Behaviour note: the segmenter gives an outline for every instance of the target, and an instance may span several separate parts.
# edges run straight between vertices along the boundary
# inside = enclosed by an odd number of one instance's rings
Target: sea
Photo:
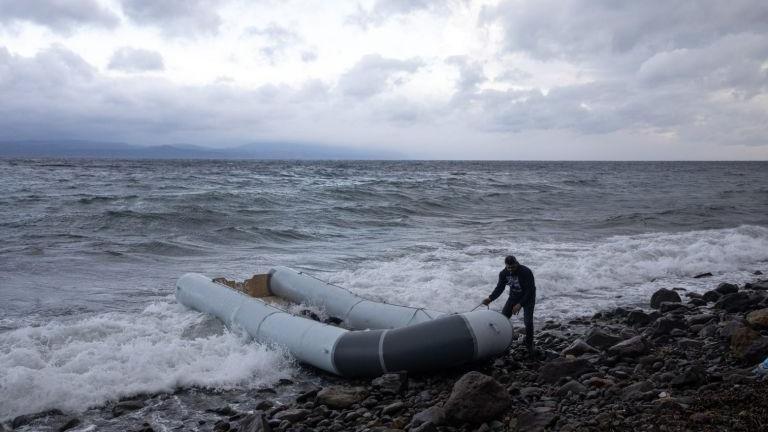
[[[742,283],[752,280],[756,271],[768,272],[768,162],[539,162],[473,161],[313,161],[2,159],[0,167],[0,421],[53,409],[90,419],[79,430],[120,430],[127,426],[92,414],[116,400],[134,395],[201,389],[218,394],[238,394],[311,374],[279,347],[258,344],[237,328],[226,328],[217,320],[178,304],[173,296],[176,279],[189,271],[241,280],[279,265],[296,268],[375,300],[452,312],[471,311],[493,290],[505,256],[511,254],[534,272],[537,288],[536,321],[563,320],[618,306],[647,308],[650,295],[661,287],[702,293],[722,282]],[[154,418],[162,431],[185,426],[180,418]],[[490,306],[501,310],[504,296]],[[700,273],[712,273],[710,278],[693,278]],[[514,326],[522,326],[520,317],[513,317]]]

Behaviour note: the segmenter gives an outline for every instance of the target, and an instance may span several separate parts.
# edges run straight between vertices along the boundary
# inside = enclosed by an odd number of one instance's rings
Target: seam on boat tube
[[[380,364],[382,371],[382,373],[388,373],[385,362],[383,354],[383,346],[385,335],[388,333],[389,329],[385,329],[382,333],[379,340],[378,345],[378,356]]]
[[[350,307],[346,314],[344,318],[348,323],[349,321],[349,316],[354,308],[361,303],[368,300],[364,299],[361,299]]]
[[[264,322],[270,317],[275,314],[281,313],[285,313],[286,312],[278,311],[274,311],[265,316],[259,323],[256,330],[256,336],[258,339],[262,339],[260,333],[260,329]]]
[[[456,314],[461,317],[466,325],[473,340],[474,352],[472,358],[477,361],[479,354],[479,341],[477,336],[471,324],[467,318],[462,314]]]

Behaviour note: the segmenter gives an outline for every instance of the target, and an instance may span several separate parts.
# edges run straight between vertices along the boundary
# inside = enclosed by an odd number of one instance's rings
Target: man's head
[[[506,256],[504,261],[507,270],[514,273],[517,270],[518,266],[518,262],[514,256],[510,255]]]

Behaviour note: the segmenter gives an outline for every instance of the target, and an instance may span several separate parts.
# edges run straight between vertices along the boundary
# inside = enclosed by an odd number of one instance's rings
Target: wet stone
[[[585,341],[590,346],[604,350],[609,348],[624,339],[622,337],[607,332],[597,327],[593,327],[590,331],[586,336]]]
[[[504,387],[492,377],[473,371],[461,377],[454,385],[450,395],[444,406],[446,415],[452,419],[469,422],[481,422],[493,419],[508,409],[511,404],[510,396]]]
[[[587,360],[580,357],[575,359],[557,359],[543,364],[539,370],[539,381],[547,383],[555,383],[560,379],[569,376],[575,379],[589,372],[594,371],[594,366]]]
[[[138,410],[144,407],[144,402],[139,400],[130,400],[126,401],[119,402],[113,406],[112,411],[113,416],[116,417],[123,415],[126,413]]]
[[[682,300],[677,292],[669,289],[661,288],[654,293],[651,298],[650,303],[651,308],[655,309],[659,309],[662,302],[675,302],[680,303]]]
[[[733,293],[738,292],[738,286],[734,284],[728,283],[720,283],[715,290],[717,292],[722,295],[725,295]]]
[[[309,410],[298,408],[289,409],[278,412],[272,418],[283,421],[288,421],[294,423],[305,419],[309,416],[310,412]]]

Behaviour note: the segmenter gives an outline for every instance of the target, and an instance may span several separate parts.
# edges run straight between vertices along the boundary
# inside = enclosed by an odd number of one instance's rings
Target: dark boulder
[[[722,296],[721,294],[713,290],[704,293],[703,297],[702,297],[704,301],[711,302],[717,302]]]
[[[585,342],[589,345],[598,349],[605,350],[609,348],[619,342],[623,340],[623,338],[619,336],[612,334],[606,332],[600,328],[594,327],[587,334],[585,338]]]
[[[764,280],[745,284],[745,288],[747,289],[761,291],[768,291],[768,279]]]
[[[558,418],[551,412],[544,412],[534,411],[532,412],[525,412],[517,416],[517,430],[529,432],[540,432],[545,430],[552,425]]]
[[[373,380],[371,384],[374,388],[384,393],[395,394],[402,392],[408,388],[408,377],[406,372],[401,372],[397,373],[391,373],[385,374]]]
[[[562,351],[562,355],[568,355],[579,356],[583,354],[599,353],[599,350],[591,346],[585,342],[581,339],[575,339],[574,342]]]
[[[263,413],[255,413],[246,415],[239,423],[238,432],[272,432],[272,428],[267,421]]]
[[[739,291],[738,286],[734,284],[723,282],[725,283],[720,283],[715,290],[717,292],[722,295],[725,295],[737,292]]]
[[[673,316],[663,317],[658,319],[654,323],[649,329],[651,329],[651,334],[655,337],[667,335],[671,333],[673,329],[685,329],[687,326],[683,320]]]
[[[649,352],[651,347],[650,343],[644,338],[641,336],[636,336],[625,341],[623,341],[611,347],[608,351],[612,354],[624,357],[638,357]]]
[[[296,423],[305,419],[309,416],[311,412],[309,410],[300,408],[289,409],[283,410],[273,415],[273,418],[281,421],[286,420],[292,423]]]
[[[621,390],[620,395],[622,400],[628,401],[642,399],[646,393],[653,391],[655,388],[654,384],[650,381],[642,381],[629,385]]]
[[[410,423],[411,427],[418,427],[426,424],[433,425],[440,425],[446,422],[446,411],[441,407],[436,405],[428,408],[414,415]]]
[[[710,314],[698,314],[690,316],[686,319],[686,324],[691,325],[706,324],[713,321],[717,319],[717,316]]]
[[[650,323],[651,319],[649,315],[641,310],[634,310],[629,313],[624,321],[626,325],[635,326],[644,326]]]
[[[681,302],[682,300],[677,292],[669,289],[661,288],[654,293],[651,298],[650,303],[651,308],[655,309],[659,309],[662,302]]]
[[[61,425],[57,428],[57,432],[63,432],[73,428],[79,425],[80,425],[80,420],[75,417],[71,417],[64,420]]]
[[[675,376],[670,383],[671,386],[675,388],[682,388],[686,387],[697,388],[705,384],[707,379],[707,375],[704,369],[700,366],[691,366],[682,373]]]
[[[743,312],[751,309],[754,299],[753,300],[747,292],[737,292],[722,296],[713,306],[717,309],[721,309],[731,313],[739,312]]]
[[[768,337],[763,336],[758,332],[746,327],[735,330],[730,339],[730,350],[732,355],[736,358],[750,364],[758,363],[768,355]]]
[[[567,396],[569,392],[573,394],[583,394],[587,392],[587,387],[575,380],[572,380],[561,386],[556,392],[557,396],[562,397]]]
[[[331,386],[322,389],[317,395],[317,402],[320,404],[325,405],[333,409],[344,409],[348,408],[354,404],[363,401],[367,396],[367,391],[362,387]]]
[[[697,279],[702,278],[711,277],[714,275],[710,272],[706,272],[704,273],[698,274],[692,277]]]
[[[565,359],[556,359],[543,364],[539,370],[539,381],[547,383],[554,383],[564,377],[570,377],[575,379],[587,373],[595,370],[593,365],[587,360],[582,358],[577,358],[571,359],[567,358]]]
[[[758,329],[764,329],[768,328],[768,308],[764,308],[750,312],[746,318],[748,324],[752,327]]]
[[[494,419],[509,409],[511,402],[509,394],[501,384],[493,378],[476,371],[472,371],[461,377],[454,385],[451,393],[444,406],[447,417],[458,421],[479,423]]]
[[[666,314],[679,309],[683,309],[687,310],[687,306],[685,304],[678,302],[668,302],[664,301],[659,306],[659,310],[664,314]]]

